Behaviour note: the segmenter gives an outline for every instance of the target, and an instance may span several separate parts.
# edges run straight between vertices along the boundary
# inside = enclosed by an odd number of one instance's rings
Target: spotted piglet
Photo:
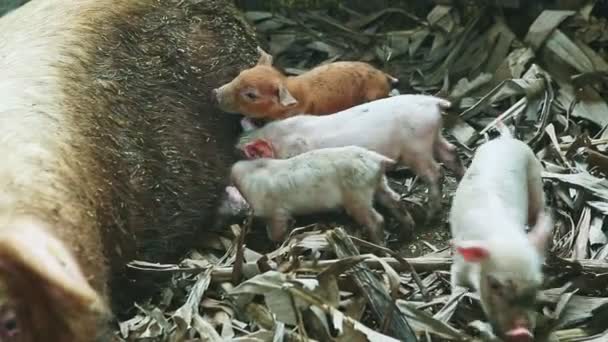
[[[394,165],[394,161],[375,152],[356,146],[320,149],[304,153],[288,159],[269,159],[243,160],[235,163],[231,170],[231,181],[252,208],[254,216],[265,218],[268,222],[268,234],[271,240],[280,241],[284,239],[289,221],[293,215],[303,215],[331,211],[342,208],[361,225],[366,227],[370,240],[381,245],[383,241],[383,217],[374,209],[373,204],[375,197],[382,204],[390,208],[397,208],[399,204],[399,196],[388,187],[385,170]]]

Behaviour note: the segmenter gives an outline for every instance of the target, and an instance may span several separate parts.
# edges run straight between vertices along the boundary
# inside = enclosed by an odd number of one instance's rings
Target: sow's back
[[[16,331],[0,331],[0,340],[31,341],[90,341],[101,313],[108,312],[108,298],[117,303],[118,291],[109,292],[110,285],[119,286],[125,263],[134,258],[164,262],[173,260],[188,247],[195,230],[209,223],[226,175],[234,159],[232,147],[238,130],[238,118],[217,113],[208,97],[210,90],[234,77],[240,69],[250,66],[256,61],[255,42],[251,31],[228,0],[184,1],[160,0],[34,0],[0,18],[0,234],[0,276],[9,291],[9,304],[17,314]]]

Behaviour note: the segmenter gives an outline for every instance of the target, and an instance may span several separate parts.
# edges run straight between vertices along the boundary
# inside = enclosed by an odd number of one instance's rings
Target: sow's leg
[[[210,89],[235,77],[239,70],[256,62],[254,34],[235,13],[229,0],[184,1],[104,0],[33,0],[0,19],[0,153],[3,159],[0,165],[0,274],[15,303],[18,324],[23,325],[21,341],[85,341],[94,336],[94,324],[85,319],[88,314],[103,310],[104,305],[91,305],[99,301],[131,304],[134,292],[123,280],[126,262],[135,258],[160,262],[173,262],[193,244],[195,231],[210,224],[218,196],[222,193],[223,181],[233,160],[232,150],[239,128],[238,117],[227,116],[214,109],[208,96]],[[107,291],[108,284],[117,291]]]

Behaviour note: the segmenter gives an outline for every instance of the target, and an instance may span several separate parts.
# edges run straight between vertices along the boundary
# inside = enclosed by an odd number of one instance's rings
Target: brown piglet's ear
[[[287,107],[291,107],[295,106],[299,103],[298,102],[292,95],[284,84],[280,84],[278,87],[278,94],[279,102],[282,106]]]
[[[262,48],[258,46],[257,48],[257,52],[258,52],[260,56],[258,60],[257,65],[264,65],[271,66],[273,62],[273,57],[262,49]]]

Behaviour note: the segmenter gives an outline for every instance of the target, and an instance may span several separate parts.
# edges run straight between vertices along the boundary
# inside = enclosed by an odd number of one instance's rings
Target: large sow
[[[16,313],[18,325],[9,331],[2,329],[1,340],[32,341],[90,341],[110,296],[115,304],[119,294],[129,292],[121,280],[126,262],[134,258],[163,262],[172,261],[191,244],[196,230],[210,223],[230,167],[235,160],[233,146],[239,129],[238,118],[219,114],[210,101],[211,90],[235,77],[241,69],[251,66],[257,58],[254,35],[228,0],[34,0],[0,19],[0,222],[0,276],[9,293],[9,305]]]

